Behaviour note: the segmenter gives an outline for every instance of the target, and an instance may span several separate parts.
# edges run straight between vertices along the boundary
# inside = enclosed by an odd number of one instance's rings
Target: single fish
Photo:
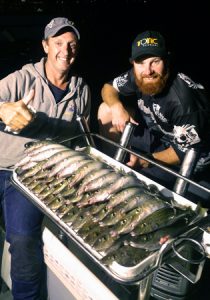
[[[68,150],[68,148],[60,144],[54,143],[50,143],[52,144],[47,144],[32,150],[27,152],[27,156],[28,154],[31,158],[32,157],[45,151],[58,148],[61,149]]]
[[[46,186],[44,190],[42,190],[39,194],[39,199],[42,200],[43,203],[45,199],[46,198],[50,195],[52,195],[54,197],[52,194],[53,193],[53,189],[47,186]]]
[[[42,199],[42,201],[45,205],[49,206],[48,205],[55,200],[55,196],[51,193],[49,194],[45,197]]]
[[[84,191],[85,192],[91,192],[99,190],[102,188],[107,186],[114,182],[115,180],[119,179],[122,175],[113,171],[114,172],[109,172],[109,173],[102,176],[90,182],[85,186]]]
[[[76,219],[78,214],[80,213],[80,209],[76,206],[73,206],[68,212],[61,217],[61,220],[65,223],[69,225],[75,220],[73,219]]]
[[[121,190],[124,189],[131,187],[142,187],[142,185],[140,181],[135,177],[132,175],[128,175],[123,175],[112,182],[112,184],[106,186],[98,191],[89,198],[89,204],[93,204],[99,202],[108,200],[112,194],[116,193]]]
[[[58,171],[57,177],[60,178],[64,178],[72,176],[78,169],[79,168],[85,165],[90,162],[90,159],[86,158],[81,159],[83,160],[76,161],[67,166],[59,172]]]
[[[56,211],[58,209],[64,204],[64,200],[60,197],[56,197],[53,201],[48,204],[48,206],[52,211]]]
[[[88,245],[93,246],[96,241],[99,237],[100,236],[102,235],[104,231],[105,230],[101,228],[101,227],[94,223],[95,225],[94,227],[90,228],[89,232],[84,236],[84,239],[85,243],[90,244]]]
[[[133,236],[137,235],[146,234],[152,232],[161,228],[167,226],[167,224],[173,220],[175,215],[175,210],[171,207],[164,207],[160,209],[159,209],[156,211],[148,215],[148,216],[138,223],[138,224],[130,234]]]
[[[61,193],[61,194],[64,198],[68,197],[66,198],[71,197],[74,195],[76,198],[76,191],[77,191],[73,186],[72,188],[66,187]],[[64,179],[62,178],[61,178],[62,180]]]
[[[164,207],[167,207],[168,203],[166,203],[160,199],[155,197],[149,199],[145,199],[137,208],[133,209],[126,214],[125,218],[121,219],[117,224],[112,227],[111,234],[115,236],[116,235],[128,233],[130,232],[141,222],[149,215],[158,210]]]
[[[94,182],[94,180],[111,172],[113,172],[113,169],[112,169],[108,167],[105,167],[107,168],[96,170],[91,172],[84,178],[79,186],[78,191],[77,189],[77,194],[79,195],[84,193],[85,191],[86,186],[91,182]]]
[[[17,174],[18,175],[20,175],[30,169],[36,166],[37,162],[35,162],[27,161],[29,162],[23,165],[24,166],[18,167],[16,168],[15,171]]]
[[[67,203],[64,201],[64,204],[60,207],[57,209],[56,214],[59,218],[61,218],[66,214],[73,208],[73,204]]]
[[[114,236],[110,234],[110,230],[104,230],[104,227],[102,231],[102,235],[101,233],[94,242],[92,246],[96,251],[103,252],[105,251],[112,246],[119,237],[119,236],[116,235]]]
[[[85,158],[87,158],[87,155],[81,153],[81,154],[76,155],[65,158],[56,164],[55,165],[51,170],[49,177],[50,175],[50,177],[55,176],[61,171],[67,167],[68,166],[75,162],[77,162],[84,159]]]
[[[32,189],[31,190],[35,195],[39,195],[46,187],[46,186],[40,183],[37,185]]]
[[[84,224],[90,220],[91,220],[91,216],[87,215],[86,213],[86,209],[82,209],[82,211],[80,208],[80,212],[74,220],[71,225],[72,228],[76,231],[78,231]]]
[[[71,179],[69,185],[69,187],[72,187],[77,184],[81,182],[83,178],[88,175],[91,171],[105,167],[105,164],[99,161],[93,161],[95,160],[91,161],[90,161],[86,164],[78,168],[78,169],[74,174]]]
[[[22,180],[22,181],[26,178],[34,176],[40,171],[42,170],[42,166],[44,163],[44,161],[37,163],[36,165],[22,174],[20,176],[20,180]]]
[[[119,204],[125,201],[126,201],[132,196],[138,195],[142,193],[142,187],[130,187],[125,189],[111,196],[108,203],[107,202],[107,206],[110,210],[115,207]]]
[[[77,153],[78,152],[69,149],[66,149],[62,150],[62,151],[55,154],[50,157],[43,166],[43,169],[48,168],[50,168],[63,160],[67,158],[75,155],[76,157]]]
[[[120,204],[114,208],[112,209],[114,210],[107,210],[107,214],[104,217],[104,218],[99,221],[100,226],[103,227],[107,226],[111,226],[117,223],[123,218],[125,218],[125,213],[123,213],[120,209],[121,204],[120,206]]]
[[[61,181],[60,184],[57,185],[54,189],[53,193],[54,195],[59,194],[67,187],[68,187],[68,180],[65,180],[65,179]]]
[[[77,232],[78,235],[84,239],[85,239],[85,238],[91,231],[93,229],[96,227],[96,224],[91,218],[87,221],[89,222],[87,222],[82,226],[81,227]]]
[[[167,226],[165,227],[149,233],[136,236],[130,236],[130,238],[123,243],[128,244],[131,246],[135,248],[148,250],[153,251],[160,249],[163,244],[167,241],[172,238],[174,238],[185,232],[187,228],[187,224],[185,219],[180,219],[172,225],[171,226]]]
[[[49,171],[47,170],[42,170],[42,169],[39,171],[34,175],[33,176],[34,179],[36,180],[41,179],[41,180],[46,178],[48,175]]]
[[[60,152],[65,149],[66,149],[66,147],[61,145],[59,146],[61,147],[51,148],[49,149],[34,155],[31,155],[30,157],[30,161],[42,161],[48,159],[55,154]]]
[[[35,141],[29,142],[25,144],[25,148],[24,152],[27,154],[33,151],[38,148],[43,146],[46,145],[51,144],[49,145],[56,144],[51,140],[37,140],[39,141]]]
[[[123,245],[123,246],[104,256],[101,260],[101,262],[105,265],[110,265],[114,262],[116,262],[120,265],[124,266],[125,267],[134,267],[151,254],[153,252],[148,251],[144,249],[138,249],[138,251],[129,245]]]

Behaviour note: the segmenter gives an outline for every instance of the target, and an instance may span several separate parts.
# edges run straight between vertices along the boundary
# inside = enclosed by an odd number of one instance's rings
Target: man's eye
[[[76,44],[72,44],[70,45],[71,49],[74,49],[75,51],[76,47]]]

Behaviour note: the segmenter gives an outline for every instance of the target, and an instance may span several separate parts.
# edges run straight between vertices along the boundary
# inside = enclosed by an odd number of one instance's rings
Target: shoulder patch
[[[197,89],[204,89],[204,87],[199,83],[195,83],[191,78],[186,75],[182,73],[178,73],[178,75],[181,79],[187,83],[190,88]]]

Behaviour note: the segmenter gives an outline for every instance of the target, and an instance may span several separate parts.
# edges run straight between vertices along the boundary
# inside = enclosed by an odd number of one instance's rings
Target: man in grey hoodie
[[[11,172],[14,166],[24,155],[24,145],[30,141],[61,136],[70,137],[79,133],[79,127],[76,120],[77,114],[82,114],[88,122],[90,110],[90,93],[89,88],[82,78],[73,73],[72,66],[77,55],[80,35],[74,23],[65,18],[53,18],[45,28],[42,44],[47,57],[42,58],[38,63],[25,65],[19,70],[9,75],[0,81],[0,118],[7,130],[0,130],[0,199],[3,205],[6,233],[6,239],[10,243],[12,291],[14,300],[43,300],[40,295],[42,275],[44,268],[41,234],[41,226],[44,215],[33,204],[11,185],[10,180]],[[30,107],[36,111],[35,119]],[[12,134],[13,131],[20,134]]]

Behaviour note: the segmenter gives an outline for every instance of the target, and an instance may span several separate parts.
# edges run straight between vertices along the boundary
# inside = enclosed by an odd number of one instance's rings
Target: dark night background
[[[194,80],[200,82],[209,90],[208,71],[210,49],[209,42],[207,1],[169,0],[72,0],[43,1],[35,0],[18,0],[4,1],[0,0],[0,78],[17,69],[27,62],[39,60],[43,54],[41,42],[44,27],[53,17],[64,16],[75,22],[81,33],[81,41],[80,52],[75,66],[79,72],[87,81],[92,91],[93,100],[92,111],[92,125],[94,125],[98,106],[101,100],[100,91],[104,82],[125,71],[130,67],[129,60],[131,44],[136,35],[142,31],[149,29],[158,30],[165,36],[174,58],[174,64],[178,70],[184,72]]]

